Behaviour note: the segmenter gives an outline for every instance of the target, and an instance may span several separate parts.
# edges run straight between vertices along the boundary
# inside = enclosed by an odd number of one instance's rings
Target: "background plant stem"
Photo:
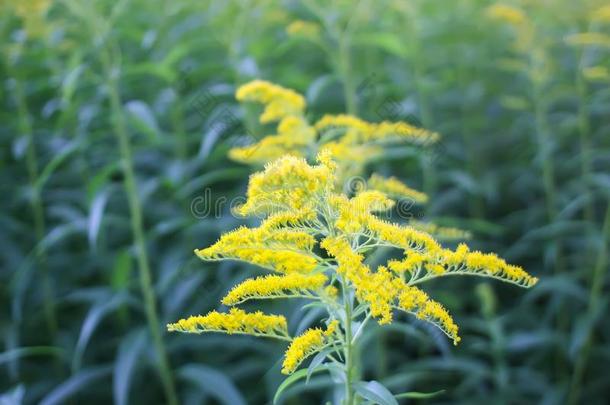
[[[124,178],[124,184],[127,195],[129,206],[132,232],[136,249],[136,256],[138,265],[140,285],[144,300],[145,312],[157,357],[159,371],[168,404],[175,405],[179,404],[177,398],[166,351],[160,331],[160,324],[156,306],[156,300],[147,251],[143,227],[142,214],[135,177],[131,149],[116,78],[112,69],[108,69],[108,78],[107,82],[113,119],[114,130],[119,146]]]
[[[591,322],[598,311],[605,278],[608,268],[608,255],[610,239],[610,202],[609,200],[602,228],[602,238],[593,272],[592,282],[589,297],[589,302],[587,315]],[[571,405],[579,403],[581,390],[581,385],[587,365],[591,349],[593,339],[592,334],[595,321],[592,322],[586,338],[577,358],[570,386],[569,397],[567,403]]]
[[[26,98],[22,84],[19,80],[16,80],[15,93],[17,101],[18,111],[19,127],[21,134],[27,138],[26,162],[31,191],[30,202],[33,216],[34,226],[34,235],[37,242],[42,241],[46,233],[45,228],[44,208],[42,203],[38,181],[38,176],[39,172],[35,141],[29,115]],[[57,318],[56,314],[54,293],[48,267],[46,249],[43,247],[36,250],[36,260],[41,272],[41,276],[43,293],[43,310],[47,327],[51,336],[54,336],[57,330]]]

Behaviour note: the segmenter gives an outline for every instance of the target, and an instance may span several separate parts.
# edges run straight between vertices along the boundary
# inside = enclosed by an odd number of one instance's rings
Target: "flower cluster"
[[[385,147],[395,144],[407,144],[415,146],[428,146],[438,141],[439,137],[437,133],[402,122],[391,122],[371,123],[350,115],[326,115],[312,125],[305,116],[305,99],[294,91],[265,81],[255,80],[240,87],[237,91],[237,100],[242,101],[251,101],[263,104],[264,109],[260,117],[260,123],[278,122],[276,134],[266,136],[253,145],[233,148],[229,154],[232,159],[240,162],[252,164],[263,164],[285,155],[312,158],[320,151],[326,150],[332,153],[338,166],[336,173],[338,184],[342,184],[347,178],[361,174],[366,163],[372,159],[381,155]],[[417,200],[426,200],[420,193]],[[297,29],[303,24],[296,24]]]
[[[496,255],[472,251],[463,243],[455,250],[447,249],[422,228],[395,224],[378,218],[377,213],[390,209],[394,203],[389,195],[377,190],[363,190],[350,197],[334,190],[338,166],[327,151],[319,155],[317,165],[310,165],[302,158],[288,155],[266,165],[265,170],[250,177],[246,202],[236,210],[243,215],[262,215],[264,219],[257,228],[242,227],[222,236],[213,246],[195,251],[204,260],[232,259],[245,261],[269,270],[275,274],[246,280],[232,289],[223,300],[223,304],[231,306],[257,299],[297,298],[315,300],[327,311],[326,330],[313,328],[294,338],[289,338],[285,319],[276,315],[250,314],[234,308],[227,313],[213,312],[205,316],[192,317],[167,326],[169,330],[183,332],[215,332],[240,333],[290,340],[283,367],[285,373],[292,373],[307,356],[326,350],[329,356],[352,344],[352,322],[359,322],[362,327],[368,319],[376,319],[380,325],[392,322],[396,311],[407,313],[435,325],[457,344],[460,339],[457,326],[445,308],[420,289],[419,284],[430,279],[451,275],[473,275],[491,277],[525,287],[532,287],[538,281],[519,267],[508,264]],[[374,267],[367,259],[379,247],[393,248],[403,256]],[[408,191],[390,181],[383,186],[390,192],[400,194]]]

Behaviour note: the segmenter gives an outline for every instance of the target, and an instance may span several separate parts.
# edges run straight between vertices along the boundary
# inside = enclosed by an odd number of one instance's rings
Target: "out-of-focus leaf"
[[[33,356],[60,356],[63,354],[63,350],[59,348],[55,347],[47,346],[33,346],[31,347],[23,347],[14,349],[4,352],[0,353],[0,364],[5,364],[3,363],[9,362],[17,358]]]
[[[407,392],[395,395],[397,399],[407,398],[412,399],[425,399],[432,398],[441,394],[445,392],[445,390],[439,390],[437,391],[428,393],[411,391],[413,392]]]
[[[279,400],[284,392],[291,386],[304,378],[308,377],[309,373],[307,369],[300,369],[295,372],[285,379],[279,386],[276,390],[273,400],[273,404],[277,404],[281,403]],[[320,367],[312,371],[312,374],[327,369],[324,367]]]
[[[117,294],[107,299],[105,299],[93,305],[93,306],[85,317],[81,330],[72,361],[72,370],[75,371],[80,368],[82,358],[92,335],[103,318],[109,313],[114,310],[126,301],[128,295],[122,294]]]
[[[125,103],[125,108],[128,113],[131,120],[138,129],[150,137],[154,141],[158,140],[160,136],[160,129],[153,112],[146,102],[139,100],[133,100]]]
[[[220,371],[207,366],[191,364],[183,367],[178,372],[178,376],[182,379],[186,380],[194,384],[203,392],[213,397],[220,403],[228,405],[246,405],[245,399],[230,379],[230,378]]]
[[[105,378],[111,374],[112,370],[112,366],[105,366],[97,366],[84,369],[76,373],[54,389],[40,401],[40,405],[56,405],[65,404],[73,395],[90,387],[92,383]]]
[[[398,402],[391,392],[384,386],[378,382],[373,380],[367,382],[361,381],[353,383],[354,390],[363,398],[370,401],[374,404],[385,405],[398,405]]]
[[[144,330],[139,330],[132,333],[123,340],[120,346],[114,366],[113,381],[113,392],[115,404],[120,405],[124,405],[129,404],[129,395],[131,379],[136,370],[138,361],[145,346],[147,336]]]
[[[103,216],[105,207],[108,200],[110,189],[105,189],[97,194],[93,199],[90,208],[88,223],[88,237],[89,243],[92,248],[95,248],[101,224],[102,224]]]

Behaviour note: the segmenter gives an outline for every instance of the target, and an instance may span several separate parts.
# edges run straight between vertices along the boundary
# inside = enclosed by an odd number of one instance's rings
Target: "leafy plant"
[[[222,303],[231,306],[258,299],[301,298],[312,300],[312,305],[324,309],[324,328],[310,328],[295,338],[290,336],[286,319],[280,315],[268,315],[261,312],[249,313],[233,307],[228,313],[214,311],[202,316],[193,316],[168,325],[168,330],[189,333],[219,332],[266,337],[290,342],[284,358],[282,373],[292,374],[307,357],[317,354],[308,372],[324,369],[339,375],[345,387],[343,402],[350,405],[357,402],[356,396],[379,403],[395,403],[396,399],[377,382],[361,383],[356,364],[360,337],[372,318],[383,324],[391,324],[394,310],[409,313],[436,326],[457,344],[460,339],[457,325],[442,305],[430,298],[418,285],[431,279],[451,275],[476,275],[499,279],[524,287],[532,287],[538,281],[519,267],[510,265],[495,255],[472,251],[463,243],[455,250],[445,249],[430,235],[414,228],[386,222],[374,214],[389,211],[396,202],[379,190],[360,190],[351,198],[336,190],[343,171],[334,159],[333,151],[323,148],[317,158],[319,165],[311,166],[302,158],[288,154],[266,165],[264,171],[253,175],[249,182],[246,202],[235,210],[241,215],[257,215],[265,218],[257,229],[242,227],[225,234],[213,246],[195,251],[205,261],[232,260],[244,261],[280,274],[249,279],[236,286],[223,298]],[[255,82],[238,90],[238,95],[251,92],[268,105],[261,119],[289,117],[304,106],[297,95],[266,83]],[[347,122],[351,130],[343,139],[361,139],[359,135],[369,134],[368,139],[374,140],[375,131],[353,117],[340,117],[329,121]],[[365,261],[383,247],[397,249],[403,255],[375,268]],[[303,128],[281,129],[283,140],[273,146],[295,145],[288,139],[307,140],[298,130]],[[255,144],[265,154],[277,152],[262,140],[264,146]]]

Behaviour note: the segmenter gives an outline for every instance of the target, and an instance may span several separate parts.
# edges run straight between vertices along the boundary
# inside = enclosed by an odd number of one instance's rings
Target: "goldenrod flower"
[[[300,36],[308,38],[314,38],[320,35],[320,27],[318,23],[308,21],[300,20],[295,20],[286,27],[286,32],[291,36]]]
[[[174,331],[190,333],[219,332],[230,334],[243,334],[281,338],[285,338],[288,336],[286,319],[282,316],[278,315],[268,315],[258,311],[254,313],[247,313],[242,310],[236,308],[232,308],[229,313],[221,313],[213,311],[204,316],[192,316],[188,318],[179,320],[177,323],[169,324],[167,326],[168,331]]]
[[[250,215],[260,213],[267,213],[285,210],[300,210],[315,205],[323,192],[333,187],[333,176],[329,167],[323,164],[316,166],[309,166],[305,160],[291,156],[285,156],[265,166],[265,171],[256,174],[251,177],[247,194],[247,202],[237,210],[241,215]]]
[[[169,330],[198,333],[207,332],[241,333],[272,337],[291,341],[281,372],[292,373],[306,357],[326,349],[341,351],[343,347],[353,345],[368,319],[374,319],[380,324],[392,323],[394,310],[405,311],[437,326],[457,344],[460,340],[457,326],[444,307],[415,286],[433,278],[450,275],[474,275],[491,277],[525,287],[532,287],[538,280],[519,267],[509,264],[494,254],[472,251],[463,243],[454,250],[443,248],[428,231],[454,237],[467,236],[459,230],[416,222],[407,227],[379,219],[375,214],[390,209],[396,202],[381,190],[357,190],[353,198],[334,190],[339,166],[326,149],[318,155],[318,165],[311,165],[303,158],[284,156],[266,165],[265,170],[250,177],[246,204],[237,209],[243,215],[263,215],[262,223],[256,228],[242,227],[223,235],[216,244],[195,252],[204,260],[232,259],[245,261],[283,274],[248,279],[235,287],[222,299],[225,305],[235,305],[251,299],[276,298],[292,298],[315,299],[320,306],[327,309],[330,322],[326,330],[314,328],[293,339],[288,336],[284,317],[259,313],[249,314],[234,308],[228,313],[213,312],[205,316],[192,317],[167,326]],[[374,267],[367,261],[367,255],[379,247],[393,248],[403,253],[403,259],[389,261],[387,265]],[[372,183],[391,193],[407,194],[408,187],[396,181],[373,177]],[[359,121],[344,117],[343,121],[363,125]],[[360,316],[357,333],[352,326]],[[286,126],[297,125],[296,121],[287,121]]]
[[[425,193],[412,189],[394,177],[384,178],[374,173],[367,182],[368,187],[385,193],[392,198],[401,199],[409,199],[422,204],[428,202],[428,197]]]
[[[245,163],[265,163],[281,157],[285,155],[300,156],[305,156],[308,146],[316,139],[316,132],[302,117],[296,116],[287,116],[282,119],[278,126],[278,134],[266,136],[258,142],[250,146],[232,148],[229,152],[229,156],[231,159]]]
[[[325,331],[318,328],[312,328],[305,331],[304,333],[293,339],[285,354],[285,358],[283,364],[282,373],[286,374],[290,374],[294,372],[301,362],[314,353],[318,352],[327,345],[332,342],[332,336],[338,327],[338,321],[332,321]]]
[[[591,66],[593,67],[584,68],[582,73],[584,77],[588,80],[593,81],[607,81],[610,77],[610,71],[607,67],[603,66]]]
[[[249,279],[236,286],[223,298],[222,303],[225,305],[235,305],[246,301],[250,299],[273,298],[305,297],[314,298],[313,292],[322,288],[327,281],[327,277],[322,274],[308,275],[295,273],[282,276],[270,275],[253,279]]]
[[[584,32],[570,35],[565,38],[565,42],[569,45],[574,46],[597,46],[601,47],[610,48],[610,36],[602,33],[594,32]]]
[[[398,308],[407,312],[413,313],[418,318],[432,323],[436,325],[453,340],[454,344],[457,345],[461,339],[458,335],[458,328],[451,316],[441,304],[429,298],[427,294],[416,287],[408,286],[405,285],[398,298]]]
[[[472,237],[471,232],[460,229],[452,227],[445,227],[429,222],[424,222],[412,220],[407,224],[411,227],[415,229],[429,234],[436,238],[443,240],[451,240],[460,239],[462,240],[469,239]]]
[[[31,37],[40,37],[45,34],[47,28],[48,28],[45,22],[45,16],[52,4],[52,0],[14,0],[9,2],[6,5],[14,10],[15,15],[22,19],[25,30]]]
[[[438,141],[439,137],[437,133],[413,126],[404,122],[392,122],[384,121],[380,123],[370,123],[353,116],[344,114],[338,115],[326,115],[315,124],[315,128],[322,132],[333,130],[343,132],[340,142],[348,144],[355,144],[397,141],[405,141],[416,144],[425,145]]]
[[[195,250],[196,255],[205,260],[233,259],[246,261],[266,268],[285,273],[298,272],[310,272],[316,267],[317,263],[311,253],[315,240],[312,236],[304,232],[288,229],[277,229],[255,228],[255,229],[240,227],[234,231],[224,234],[217,243],[207,248]]]
[[[527,21],[525,14],[519,9],[515,7],[503,4],[498,3],[491,6],[487,8],[486,12],[489,17],[495,19],[503,21],[508,23],[512,25],[518,25],[522,24]]]
[[[593,12],[591,13],[591,17],[590,17],[592,21],[607,23],[610,22],[610,5],[606,5],[597,9]]]
[[[237,90],[236,97],[239,101],[253,101],[262,103],[266,107],[260,118],[260,123],[267,123],[277,121],[288,116],[297,115],[302,115],[304,111],[306,103],[303,96],[292,90],[261,80],[255,80],[242,86]]]

